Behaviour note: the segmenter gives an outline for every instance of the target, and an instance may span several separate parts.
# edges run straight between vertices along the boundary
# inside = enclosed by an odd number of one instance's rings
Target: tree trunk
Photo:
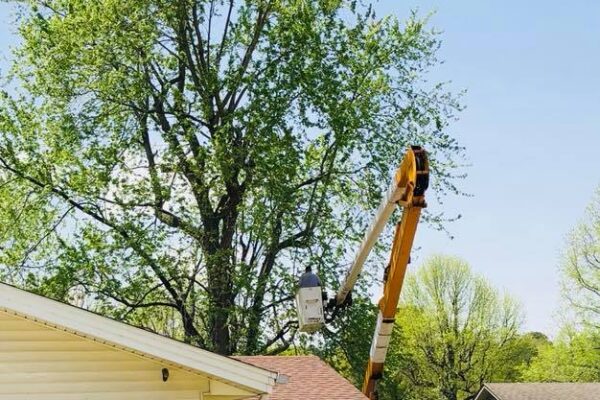
[[[258,343],[260,331],[260,324],[265,293],[266,289],[267,281],[273,267],[275,260],[275,255],[269,255],[263,264],[259,278],[250,313],[251,314],[248,320],[248,328],[246,352],[249,354],[255,354],[258,350]]]
[[[225,355],[230,355],[232,351],[231,340],[229,328],[230,316],[234,303],[234,293],[233,281],[234,269],[232,244],[238,214],[235,208],[239,202],[230,202],[222,220],[222,232],[219,231],[219,218],[214,215],[205,227],[205,238],[203,243],[207,261],[209,304],[209,329],[213,351]]]
[[[232,288],[232,268],[229,251],[219,250],[217,254],[212,255],[210,260],[207,265],[208,269],[209,309],[209,328],[212,345],[212,350],[220,354],[227,355],[231,354],[231,344],[229,328],[229,318],[233,302],[231,298]]]

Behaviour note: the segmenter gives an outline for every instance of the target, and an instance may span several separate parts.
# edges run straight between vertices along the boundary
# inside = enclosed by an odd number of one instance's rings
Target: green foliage
[[[548,337],[544,334],[540,332],[530,332],[519,335],[518,339],[514,344],[513,361],[503,365],[498,365],[494,370],[494,377],[498,376],[498,378],[492,378],[491,382],[499,381],[518,382],[523,380],[523,371],[527,369],[533,362],[544,348],[551,343]]]
[[[359,388],[362,386],[365,370],[369,357],[370,343],[373,336],[377,314],[377,308],[368,298],[354,298],[352,307],[347,309],[331,324],[327,327],[325,333],[325,342],[316,347],[312,347],[311,351],[319,356],[330,364],[343,376]]]
[[[435,64],[439,39],[414,14],[404,24],[393,18],[376,19],[371,8],[344,1],[254,0],[231,2],[217,0],[147,1],[32,0],[24,3],[19,29],[22,39],[12,72],[17,93],[3,94],[0,105],[0,248],[0,272],[2,278],[56,298],[68,299],[76,288],[85,292],[85,302],[99,311],[226,354],[285,351],[297,336],[291,293],[297,271],[312,264],[328,285],[335,285],[389,179],[390,173],[409,143],[423,144],[430,152],[435,193],[456,192],[455,181],[462,150],[445,130],[461,106],[441,85],[427,85],[423,76]]]
[[[474,398],[483,383],[489,381],[503,381],[516,379],[518,366],[524,362],[526,345],[518,334],[521,318],[518,305],[509,297],[500,295],[482,278],[474,274],[465,262],[455,258],[438,256],[430,259],[414,273],[408,277],[403,295],[403,304],[397,315],[394,337],[386,364],[386,377],[382,386],[382,398],[397,399],[433,399],[461,400]]]
[[[518,334],[521,318],[520,307],[509,297],[500,295],[481,277],[473,273],[464,261],[451,257],[439,256],[430,259],[415,272],[408,275],[389,350],[386,360],[384,376],[380,384],[380,399],[444,400],[473,399],[484,382],[521,381],[523,369],[534,361],[539,349],[548,343],[546,336],[538,332]],[[370,301],[359,299],[336,323],[336,329],[317,353],[333,365],[347,378],[360,387],[368,357],[377,311]]]
[[[596,330],[589,330],[577,331],[570,328],[564,328],[555,343],[544,344],[539,350],[539,354],[530,365],[523,369],[523,378],[528,381],[555,382],[600,382],[600,332]]]
[[[595,329],[600,331],[600,187],[587,209],[586,217],[571,233],[567,249],[564,255],[562,267],[563,275],[563,294],[576,313],[580,322]]]

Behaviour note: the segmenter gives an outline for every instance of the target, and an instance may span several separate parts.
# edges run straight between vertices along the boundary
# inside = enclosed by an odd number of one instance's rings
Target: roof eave
[[[208,377],[230,383],[258,394],[271,393],[276,382],[277,373],[253,366],[183,343],[116,321],[76,307],[18,289],[12,286],[0,283],[0,309],[31,320],[84,337],[151,359],[160,360]]]
[[[502,400],[502,398],[495,393],[493,391],[487,384],[484,384],[484,385],[481,389],[477,395],[474,400],[483,400],[483,397],[480,397],[485,393],[486,393],[490,395],[495,399],[498,400]]]

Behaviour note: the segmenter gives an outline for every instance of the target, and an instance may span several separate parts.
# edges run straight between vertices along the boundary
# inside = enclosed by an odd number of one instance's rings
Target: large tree
[[[578,321],[590,326],[596,330],[600,330],[600,187],[588,206],[585,219],[571,232],[567,249],[564,255],[562,267],[563,275],[563,294],[578,317]]]
[[[66,300],[76,287],[94,309],[224,354],[276,352],[286,348],[296,333],[291,297],[295,274],[307,265],[317,267],[325,283],[336,285],[339,269],[344,267],[393,169],[409,143],[419,143],[429,149],[435,192],[455,191],[454,177],[461,150],[445,129],[460,107],[442,85],[427,84],[423,74],[434,64],[439,41],[415,15],[402,24],[393,18],[376,19],[372,7],[362,7],[355,1],[325,0],[149,0],[145,1],[83,0],[34,0],[22,3],[19,21],[20,45],[16,52],[11,83],[0,104],[0,265],[2,279]]]
[[[519,307],[510,297],[502,296],[481,277],[473,273],[465,262],[455,258],[438,256],[430,259],[408,278],[403,298],[403,306],[398,313],[395,331],[397,337],[392,343],[386,370],[387,378],[383,387],[383,394],[390,399],[401,398],[405,399],[458,400],[473,399],[484,382],[517,380],[518,368],[527,359],[527,344],[517,332],[522,319]]]

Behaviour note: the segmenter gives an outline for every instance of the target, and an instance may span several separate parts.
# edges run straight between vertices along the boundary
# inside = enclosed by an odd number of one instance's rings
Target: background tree
[[[600,381],[600,334],[597,330],[587,329],[579,331],[571,328],[563,328],[557,339],[554,343],[548,343],[542,346],[537,356],[529,366],[523,369],[523,378],[528,381],[543,382],[585,382]]]
[[[435,194],[456,190],[453,184],[461,150],[444,129],[460,107],[441,85],[426,85],[422,76],[436,62],[437,37],[424,28],[424,22],[413,16],[404,25],[392,18],[376,19],[372,7],[361,7],[354,1],[246,0],[160,0],[117,2],[110,0],[33,0],[22,3],[19,31],[22,40],[16,56],[9,93],[4,93],[0,107],[0,268],[3,279],[64,300],[75,287],[84,288],[87,304],[103,313],[168,334],[224,354],[278,352],[287,348],[297,333],[290,297],[296,272],[311,264],[327,284],[335,285],[339,269],[344,267],[390,175],[409,142],[425,145],[430,152]],[[429,216],[435,224],[440,216]]]
[[[514,346],[514,355],[513,362],[507,365],[499,366],[498,370],[502,370],[503,366],[508,368],[508,374],[500,374],[502,380],[510,382],[519,382],[524,380],[523,371],[526,371],[533,363],[539,355],[547,346],[552,344],[548,336],[540,332],[526,332],[528,333],[521,334]]]
[[[585,217],[571,233],[562,262],[563,282],[563,296],[568,302],[568,309],[574,311],[575,320],[563,328],[554,343],[548,343],[540,347],[538,356],[534,358],[530,366],[523,371],[523,378],[530,381],[572,382],[600,381],[600,189],[595,195],[587,209]]]
[[[398,313],[393,340],[386,366],[386,377],[383,387],[384,398],[395,399],[439,399],[456,400],[473,399],[484,382],[514,380],[519,366],[524,361],[523,344],[518,333],[521,321],[521,315],[518,305],[509,297],[500,295],[482,277],[475,275],[464,261],[452,257],[438,256],[430,259],[408,278],[404,289],[402,307]]]
[[[600,188],[599,188],[587,209],[585,218],[571,233],[568,246],[563,261],[563,294],[578,315],[580,321],[600,331]]]

